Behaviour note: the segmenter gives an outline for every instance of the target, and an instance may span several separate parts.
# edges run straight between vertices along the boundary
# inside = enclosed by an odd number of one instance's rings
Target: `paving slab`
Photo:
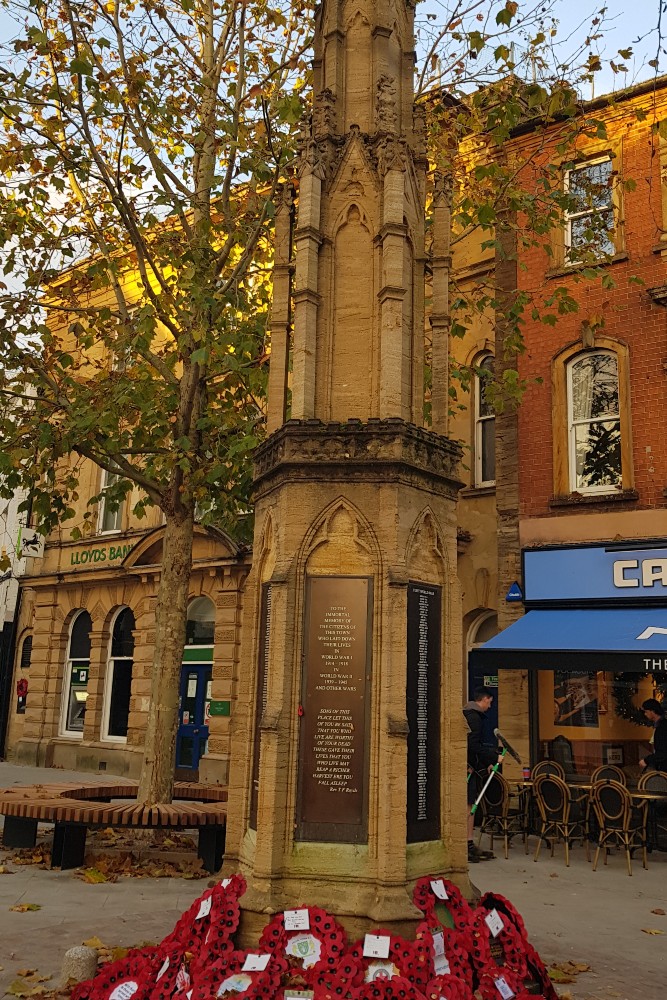
[[[592,971],[579,975],[576,982],[558,988],[560,993],[575,1000],[662,1000],[667,962],[667,917],[651,911],[667,908],[667,853],[651,853],[647,872],[635,859],[632,878],[627,875],[624,856],[616,852],[593,873],[581,847],[573,848],[570,868],[566,868],[561,847],[553,859],[545,851],[536,864],[518,843],[511,848],[508,861],[502,857],[471,866],[471,877],[480,891],[495,890],[511,900],[524,918],[530,939],[547,963],[570,960],[589,964]],[[93,885],[82,882],[70,871],[61,872],[8,864],[15,874],[0,876],[0,988],[0,996],[22,968],[38,968],[41,974],[58,976],[65,950],[95,935],[108,945],[133,946],[145,941],[160,941],[173,927],[180,915],[205,888],[209,879],[189,880],[179,878],[143,879],[120,878],[118,882]],[[0,786],[75,779],[85,781],[116,780],[116,776],[22,767],[0,762]],[[41,910],[23,913],[12,912],[9,907],[22,902],[39,903]],[[0,865],[8,855],[0,849]],[[663,931],[659,934],[646,934],[646,930]]]

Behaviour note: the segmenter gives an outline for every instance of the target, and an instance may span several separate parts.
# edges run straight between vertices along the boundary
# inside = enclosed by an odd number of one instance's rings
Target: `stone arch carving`
[[[406,551],[406,564],[409,576],[413,579],[445,585],[449,570],[447,549],[444,543],[444,534],[432,509],[427,506],[420,513],[414,523],[409,536]]]
[[[331,342],[329,386],[336,386],[335,397],[331,398],[331,420],[343,420],[353,417],[365,420],[369,417],[368,369],[357,359],[373,357],[374,339],[374,274],[359,275],[359,261],[367,261],[372,268],[373,254],[373,237],[362,209],[355,200],[347,208],[344,223],[335,231],[333,261],[334,292],[333,299],[333,325]]]
[[[349,575],[357,573],[373,574],[379,572],[382,560],[380,549],[377,538],[370,524],[358,508],[345,497],[340,496],[325,509],[312,524],[304,539],[299,559],[300,568],[322,573]]]
[[[265,513],[258,550],[257,559],[258,579],[262,582],[266,582],[270,580],[274,572],[276,561],[276,532],[272,510],[268,509]]]
[[[357,222],[371,233],[371,225],[366,212],[361,204],[354,198],[340,211],[333,225],[333,239],[335,240],[340,230],[344,228],[348,224]],[[355,210],[357,214],[354,216]]]

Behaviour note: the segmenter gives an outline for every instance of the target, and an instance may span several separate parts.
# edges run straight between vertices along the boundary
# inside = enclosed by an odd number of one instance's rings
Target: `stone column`
[[[90,663],[87,688],[87,695],[83,737],[84,742],[99,742],[102,737],[102,719],[106,673],[108,666],[108,661],[110,650],[110,633],[107,623],[100,619],[92,621],[92,629],[90,635]]]
[[[320,212],[322,180],[315,168],[316,152],[312,143],[312,157],[304,160],[304,168],[300,181],[298,219],[295,234],[295,265],[293,379],[291,416],[297,419],[310,419],[315,415],[315,377],[317,314],[320,298],[318,291],[319,248],[321,243],[320,224]]]
[[[405,179],[401,148],[395,140],[388,139],[383,151],[387,168],[383,182],[383,220],[379,236],[382,254],[382,274],[379,294],[380,314],[380,418],[395,416],[410,418],[409,403],[403,390],[404,335],[403,310],[406,291],[404,279],[404,254],[406,235],[406,227],[404,221],[405,195]]]
[[[445,435],[448,429],[449,391],[449,276],[451,265],[450,251],[452,182],[450,176],[436,174],[434,188],[433,220],[432,283],[432,310],[430,319],[432,334],[432,383],[431,390],[432,412],[432,429],[436,432]]]
[[[273,297],[270,326],[271,346],[271,362],[269,372],[268,391],[267,433],[271,433],[284,423],[286,416],[286,406],[291,316],[291,262],[293,219],[293,188],[288,184],[279,189],[275,220],[275,260],[273,270]]]

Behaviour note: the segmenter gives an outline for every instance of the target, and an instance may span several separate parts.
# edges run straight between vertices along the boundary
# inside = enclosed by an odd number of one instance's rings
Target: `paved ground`
[[[571,960],[590,964],[591,972],[580,975],[575,983],[558,989],[576,1000],[660,1000],[664,995],[667,934],[667,916],[652,914],[652,909],[667,909],[667,853],[650,855],[648,872],[635,863],[632,878],[627,876],[623,857],[613,854],[608,865],[593,873],[581,848],[574,849],[571,868],[566,869],[561,851],[553,860],[546,854],[535,864],[519,845],[512,848],[508,862],[502,858],[473,866],[470,873],[481,891],[493,889],[510,898],[524,917],[532,941],[547,962]],[[0,984],[0,996],[21,968],[38,968],[42,974],[58,974],[64,950],[95,934],[108,945],[133,945],[145,940],[159,941],[173,926],[180,914],[204,890],[208,879],[194,881],[179,879],[125,879],[113,884],[90,885],[82,882],[71,873],[8,865],[16,874],[0,876]],[[75,777],[72,773],[26,768],[0,763],[0,787]],[[41,910],[19,914],[8,909],[20,902],[40,904]],[[647,935],[644,930],[664,931],[664,935]],[[75,775],[91,781],[92,775]]]

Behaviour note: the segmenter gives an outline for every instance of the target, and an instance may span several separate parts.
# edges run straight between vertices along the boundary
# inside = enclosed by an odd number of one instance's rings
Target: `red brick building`
[[[609,760],[635,769],[651,732],[642,723],[641,702],[667,683],[667,209],[667,155],[661,123],[667,123],[667,77],[588,104],[582,110],[605,124],[606,136],[578,138],[575,152],[558,153],[559,128],[526,130],[515,136],[508,154],[560,166],[563,187],[573,198],[563,226],[549,235],[549,250],[537,245],[520,252],[516,286],[544,303],[564,288],[578,302],[578,311],[560,315],[553,326],[527,316],[524,328],[525,352],[519,359],[519,373],[529,384],[515,418],[518,422],[518,481],[506,443],[498,442],[496,489],[515,490],[515,556],[521,553],[520,583],[528,614],[470,659],[476,681],[499,676],[499,721],[531,757],[555,756],[582,771]],[[460,560],[470,649],[476,644],[475,621],[486,622],[486,639],[492,611],[506,624],[507,565],[512,565],[506,534],[498,552],[489,531],[491,495],[488,472],[484,484],[472,482],[461,498],[461,525],[473,538]],[[470,594],[474,576],[466,564],[476,551],[489,553],[490,575],[497,582],[495,607],[479,608],[479,594]],[[473,453],[479,441],[480,403],[473,390],[468,417]],[[492,353],[493,336],[487,332],[487,349]],[[479,456],[474,456],[471,469],[479,469]]]

